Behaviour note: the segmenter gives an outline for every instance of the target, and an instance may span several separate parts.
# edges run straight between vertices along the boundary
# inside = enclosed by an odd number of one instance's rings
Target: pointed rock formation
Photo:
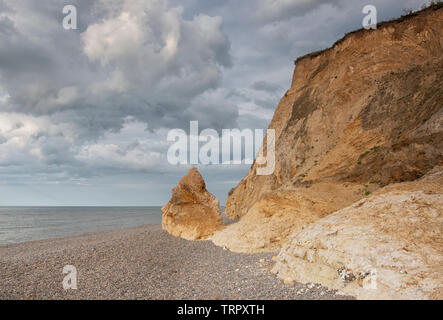
[[[201,175],[196,168],[192,168],[185,177],[181,179],[177,186],[172,189],[172,196],[168,203],[162,209],[163,214],[162,219],[162,228],[172,235],[189,240],[195,240],[204,239],[211,235],[217,230],[223,228],[223,223],[221,211],[218,200],[211,193],[207,191],[205,183]]]

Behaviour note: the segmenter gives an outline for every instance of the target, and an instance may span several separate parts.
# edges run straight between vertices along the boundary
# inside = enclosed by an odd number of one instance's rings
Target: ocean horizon
[[[130,227],[135,227],[150,224],[161,224],[161,206],[133,206],[129,207],[113,206],[0,206],[0,245],[5,245],[30,241],[72,236],[95,232],[106,231]]]

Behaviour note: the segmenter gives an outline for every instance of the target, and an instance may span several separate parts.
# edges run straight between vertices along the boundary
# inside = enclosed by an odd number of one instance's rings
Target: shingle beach
[[[160,225],[148,225],[140,227],[88,234],[71,237],[36,241],[0,246],[0,299],[346,299],[351,297],[345,297],[314,284],[285,284],[268,270],[273,265],[272,253],[248,254],[237,254],[216,246],[211,241],[188,241],[174,237],[162,230]],[[64,290],[62,283],[65,276],[62,268],[67,265],[73,265],[77,270],[77,289]]]

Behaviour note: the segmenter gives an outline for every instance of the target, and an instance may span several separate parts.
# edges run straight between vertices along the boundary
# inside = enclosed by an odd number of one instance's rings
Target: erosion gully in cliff
[[[248,173],[229,194],[225,211],[228,217],[239,221],[221,229],[216,208],[211,215],[211,238],[214,243],[237,252],[274,251],[276,264],[272,271],[285,281],[316,282],[361,298],[443,298],[443,189],[443,90],[443,9],[441,3],[410,16],[380,24],[377,30],[360,30],[347,35],[329,49],[297,59],[291,87],[280,101],[269,127],[276,132],[275,172],[268,176],[256,175],[257,164],[253,165]],[[187,193],[187,188],[177,186],[172,199],[164,209],[165,214],[174,211],[172,203],[181,203]],[[166,228],[173,229],[174,222],[165,222]],[[183,212],[190,212],[186,207],[191,205],[186,199]],[[201,237],[198,231],[189,238]]]

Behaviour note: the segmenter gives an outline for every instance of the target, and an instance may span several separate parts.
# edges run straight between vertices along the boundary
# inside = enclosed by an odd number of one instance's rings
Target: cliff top
[[[443,7],[443,2],[438,2],[440,3],[433,4],[426,8],[419,11],[404,15],[396,19],[381,22],[377,24],[377,29],[382,29],[405,21],[428,12],[438,10]],[[373,31],[374,30],[367,30],[362,28],[357,30],[349,32],[343,37],[335,42],[331,47],[309,53],[305,55],[299,57],[293,62],[296,64],[301,61],[309,58],[311,59],[316,57],[335,48],[338,45],[350,37],[355,35]]]

